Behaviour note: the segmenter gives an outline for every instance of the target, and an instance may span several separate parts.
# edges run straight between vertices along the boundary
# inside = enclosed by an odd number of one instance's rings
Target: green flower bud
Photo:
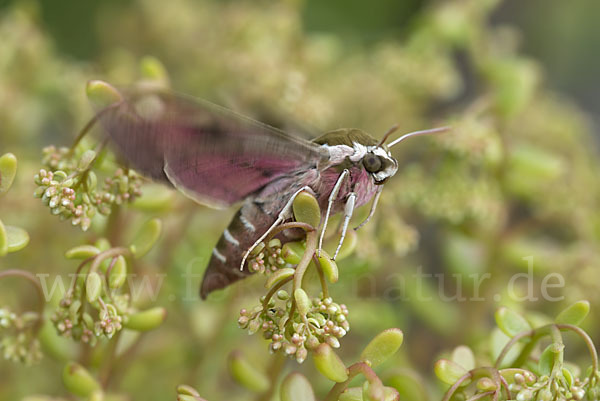
[[[8,191],[12,184],[16,175],[17,165],[17,158],[11,153],[6,153],[0,157],[0,195]]]
[[[234,351],[229,355],[228,364],[230,373],[233,379],[241,385],[254,392],[260,393],[264,392],[270,388],[270,380],[265,374],[250,363],[243,355],[240,351]]]
[[[141,331],[148,331],[154,329],[164,322],[166,318],[167,312],[165,308],[161,307],[155,307],[141,312],[135,313],[129,316],[124,323],[124,327],[132,330]]]
[[[109,288],[113,289],[117,289],[121,287],[126,281],[127,277],[127,266],[125,258],[121,255],[119,255],[116,260],[109,274],[108,281]]]
[[[323,343],[316,348],[313,353],[313,360],[316,368],[322,375],[331,380],[337,382],[343,382],[348,379],[348,373],[346,368],[342,361],[328,344]]]
[[[304,290],[299,288],[294,291],[294,297],[296,304],[297,309],[301,316],[305,316],[310,311],[312,304],[308,296]]]
[[[100,296],[102,292],[103,281],[101,276],[96,272],[92,272],[87,276],[86,283],[86,296],[89,303],[95,302]]]
[[[293,212],[296,221],[306,223],[315,228],[319,227],[321,216],[321,214],[318,202],[314,196],[306,191],[301,191],[296,197],[293,202]]]
[[[361,360],[367,362],[372,366],[376,366],[382,363],[398,351],[403,342],[403,333],[400,329],[392,328],[379,333],[365,348],[361,354]]]
[[[316,399],[311,384],[302,374],[294,372],[288,375],[281,384],[280,391],[280,401],[315,401]]]
[[[100,390],[100,385],[84,367],[74,362],[68,362],[64,369],[62,377],[64,385],[69,392],[82,397],[88,397],[95,391]]]
[[[297,241],[290,242],[283,244],[282,251],[281,255],[286,262],[294,265],[299,263],[305,251],[305,247],[303,242]]]

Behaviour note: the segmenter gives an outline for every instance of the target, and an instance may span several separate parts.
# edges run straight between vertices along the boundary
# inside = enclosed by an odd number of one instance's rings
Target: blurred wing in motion
[[[98,119],[119,152],[134,169],[151,178],[169,182],[188,196],[201,203],[215,207],[225,207],[243,199],[278,177],[315,166],[327,156],[320,151],[319,146],[303,139],[291,137],[272,127],[242,116],[212,103],[154,88],[121,93],[123,100],[110,106],[98,113]]]

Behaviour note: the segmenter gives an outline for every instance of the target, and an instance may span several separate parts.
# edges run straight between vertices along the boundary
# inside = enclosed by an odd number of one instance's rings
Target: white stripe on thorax
[[[225,239],[232,244],[237,247],[239,247],[239,241],[234,237],[232,235],[229,231],[228,229],[225,229],[223,233]]]

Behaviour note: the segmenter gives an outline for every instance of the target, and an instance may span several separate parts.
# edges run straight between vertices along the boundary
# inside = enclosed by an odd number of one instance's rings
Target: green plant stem
[[[370,384],[373,384],[383,386],[381,380],[367,363],[363,362],[358,362],[348,367],[348,379],[345,381],[340,383],[336,383],[329,392],[324,399],[324,401],[337,401],[340,395],[345,391],[352,380],[356,376],[362,373]]]
[[[76,147],[85,136],[95,125],[102,116],[109,111],[116,108],[121,105],[122,102],[118,102],[104,108],[93,116],[78,134],[70,148],[68,155],[70,156],[73,154]]]
[[[263,311],[264,311],[268,308],[268,304],[273,295],[283,286],[289,282],[293,279],[293,276],[290,276],[273,286],[265,296],[265,298],[262,303]]]
[[[316,251],[317,241],[317,230],[312,230],[314,231],[307,232],[306,239],[306,246],[305,251],[301,259],[296,268],[293,278],[293,289],[294,291],[302,287],[302,281],[308,267],[313,256]]]
[[[577,326],[566,324],[550,324],[539,328],[523,332],[522,332],[514,336],[505,346],[499,355],[494,365],[495,369],[499,367],[502,361],[511,348],[520,340],[527,337],[531,338],[529,343],[524,347],[514,364],[516,366],[520,366],[524,364],[539,339],[547,335],[552,335],[552,328],[556,328],[562,331],[572,331],[579,335],[583,339],[587,346],[592,360],[592,372],[597,372],[599,363],[597,351],[591,339],[587,333]]]
[[[27,271],[16,269],[9,269],[7,270],[0,271],[0,279],[11,277],[22,278],[28,281],[33,284],[36,290],[38,297],[37,308],[38,318],[33,328],[34,332],[36,332],[41,328],[43,321],[43,315],[45,303],[44,293],[38,278],[31,273]]]

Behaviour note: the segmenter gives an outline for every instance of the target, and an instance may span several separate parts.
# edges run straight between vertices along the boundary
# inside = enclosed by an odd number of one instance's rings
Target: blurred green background
[[[600,114],[598,1],[522,0],[383,1],[335,0],[242,1],[142,0],[120,1],[26,0],[0,3],[0,153],[13,152],[19,159],[19,172],[13,190],[0,200],[0,216],[5,222],[26,227],[32,239],[27,249],[0,259],[1,268],[20,268],[39,273],[67,274],[77,267],[62,257],[66,249],[104,236],[102,220],[88,234],[55,219],[33,194],[33,175],[41,166],[41,148],[50,144],[69,146],[78,131],[93,114],[84,94],[85,82],[96,78],[127,85],[141,79],[140,62],[146,56],[156,57],[166,66],[173,89],[211,100],[277,126],[317,133],[341,127],[358,127],[379,137],[396,122],[404,132],[449,123],[455,130],[444,137],[416,140],[394,150],[402,168],[385,190],[376,220],[360,231],[357,253],[340,263],[341,281],[331,288],[337,302],[348,304],[352,329],[342,343],[341,354],[346,362],[354,361],[369,338],[386,327],[400,327],[406,335],[401,355],[380,369],[383,378],[404,370],[419,378],[431,399],[439,399],[442,389],[432,375],[432,364],[441,353],[461,344],[469,344],[482,362],[488,361],[494,310],[501,304],[529,312],[531,319],[553,314],[572,301],[589,298],[593,309],[586,328],[599,340],[600,227],[597,140],[595,133]],[[167,274],[158,299],[149,303],[168,307],[170,317],[162,327],[141,337],[111,369],[109,388],[118,400],[175,400],[174,386],[183,382],[195,385],[208,400],[257,398],[231,381],[226,368],[226,355],[238,348],[260,364],[269,364],[266,343],[236,328],[239,307],[256,305],[262,290],[260,280],[252,279],[204,302],[194,297],[200,278],[194,278],[192,298],[182,275],[189,270],[200,275],[215,242],[234,211],[212,211],[173,194],[166,209],[148,212],[128,207],[122,214],[124,232],[117,237],[128,238],[140,222],[155,215],[163,219],[166,228],[156,250],[135,266],[138,273]],[[60,380],[63,359],[48,356],[31,368],[0,360],[0,400],[17,400],[36,393],[68,400]],[[512,292],[507,289],[513,275],[527,270],[526,257],[533,256],[536,295],[546,274],[559,271],[567,285],[552,295],[565,297],[564,301],[516,301],[523,282]],[[23,310],[33,304],[27,289],[0,282],[0,300]],[[427,280],[432,301],[414,300],[412,274],[420,267],[430,274],[445,273],[444,280]],[[449,297],[460,289],[468,297],[474,290],[469,274],[492,274],[479,290],[484,301],[441,300],[439,288]],[[300,367],[290,360],[283,370],[305,372],[320,395],[331,385],[307,361]],[[104,343],[95,350],[73,349],[92,371],[101,369]],[[572,359],[585,358],[580,345],[574,344]],[[459,284],[451,274],[465,278]]]

